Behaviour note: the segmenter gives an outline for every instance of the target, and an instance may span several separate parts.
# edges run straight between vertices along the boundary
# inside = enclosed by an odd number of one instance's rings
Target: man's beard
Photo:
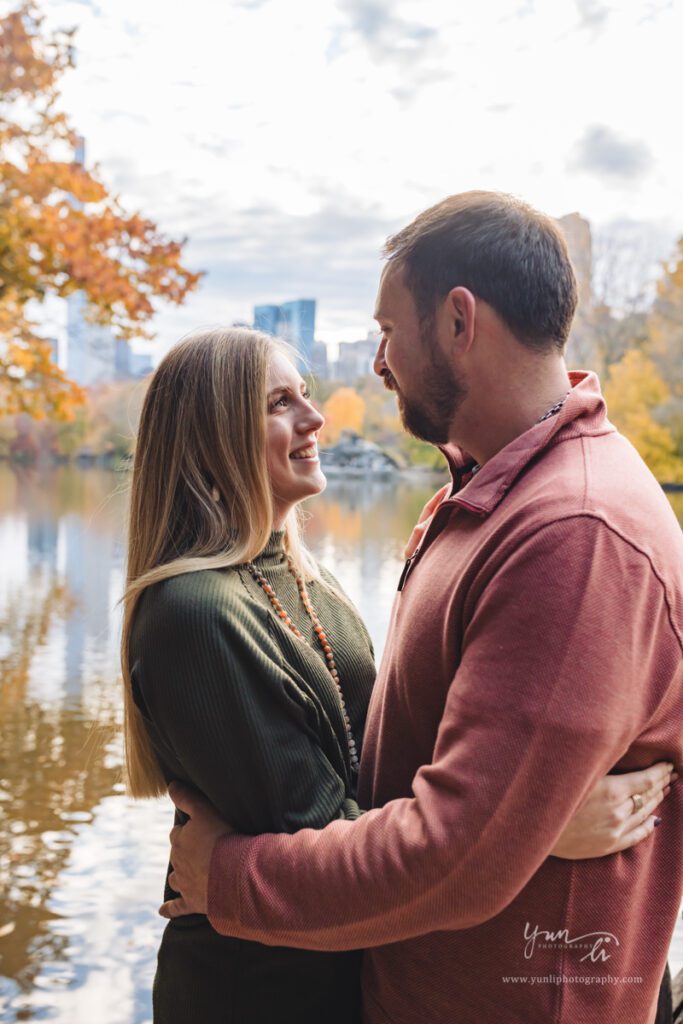
[[[419,399],[407,396],[398,386],[392,374],[387,369],[382,376],[386,388],[396,393],[400,417],[404,428],[416,438],[434,444],[444,444],[448,442],[452,420],[468,392],[465,382],[456,378],[450,365],[432,338],[432,324],[424,324],[421,329],[419,343],[431,356],[430,366],[421,383],[421,395]]]

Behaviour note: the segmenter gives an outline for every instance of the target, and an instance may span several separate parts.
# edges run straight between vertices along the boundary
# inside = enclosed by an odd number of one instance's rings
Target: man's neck
[[[564,398],[571,389],[571,383],[563,360],[553,360],[551,364],[542,365],[533,373],[504,380],[491,381],[477,390],[484,397],[477,401],[475,389],[471,389],[466,401],[454,421],[450,441],[469,452],[482,466],[512,441],[535,425],[547,411]]]

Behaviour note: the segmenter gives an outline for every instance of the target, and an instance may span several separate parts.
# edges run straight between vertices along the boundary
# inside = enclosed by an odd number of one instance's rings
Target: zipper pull
[[[398,583],[397,591],[400,592],[403,590],[405,582],[416,553],[415,553],[406,560]]]

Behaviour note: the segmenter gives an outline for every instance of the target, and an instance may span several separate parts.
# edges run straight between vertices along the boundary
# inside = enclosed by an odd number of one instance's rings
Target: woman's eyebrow
[[[268,398],[279,393],[293,393],[294,389],[290,384],[282,384],[281,385],[277,385],[268,392]],[[302,380],[298,389],[303,393],[307,388],[306,382]]]

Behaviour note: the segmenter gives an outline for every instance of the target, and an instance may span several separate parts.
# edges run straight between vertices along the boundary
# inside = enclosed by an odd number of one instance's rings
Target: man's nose
[[[387,368],[384,357],[386,346],[386,339],[382,338],[378,346],[378,348],[373,361],[373,369],[376,375],[381,377]]]

